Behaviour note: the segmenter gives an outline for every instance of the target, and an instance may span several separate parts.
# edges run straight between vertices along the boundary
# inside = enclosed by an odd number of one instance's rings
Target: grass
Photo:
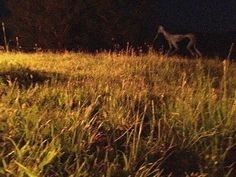
[[[70,53],[58,54],[46,53],[26,54],[0,53],[0,157],[0,176],[32,177],[37,176],[89,176],[124,177],[133,176],[137,177],[152,176],[172,176],[176,177],[189,176],[236,176],[236,91],[235,73],[236,63],[214,59],[202,59],[190,60],[186,58],[174,57],[167,58],[161,55],[151,54],[139,56],[129,56],[124,54],[104,53],[93,55],[78,53]]]

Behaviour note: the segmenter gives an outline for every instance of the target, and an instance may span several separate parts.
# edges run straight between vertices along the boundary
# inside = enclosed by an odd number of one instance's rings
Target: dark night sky
[[[5,4],[6,3],[2,0],[0,0],[0,17],[4,16],[7,12]]]
[[[158,4],[157,11],[158,15],[161,19],[160,22],[164,25],[170,28],[177,30],[188,30],[198,32],[219,32],[232,31],[236,31],[236,0],[172,0],[168,1],[164,0],[160,0]]]

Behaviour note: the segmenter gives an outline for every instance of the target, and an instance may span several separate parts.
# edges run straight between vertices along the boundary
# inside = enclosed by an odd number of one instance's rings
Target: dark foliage
[[[12,32],[11,36],[14,40],[14,36],[19,36],[22,45],[34,45],[35,42],[40,46],[46,49],[84,49],[92,51],[100,49],[112,49],[117,43],[124,47],[128,41],[134,46],[142,45],[145,41],[149,41],[154,32],[156,24],[155,15],[155,0],[150,0],[138,2],[124,0],[114,1],[110,0],[98,1],[92,0],[88,1],[80,0],[63,0],[59,2],[55,0],[46,1],[28,0],[20,2],[13,0],[7,1],[8,8],[11,13],[6,20],[8,26]]]
[[[210,18],[217,19],[217,13],[211,14],[207,14],[211,9],[205,10],[205,4],[193,2],[200,5],[197,10],[189,1],[184,2],[182,7],[178,1],[174,1],[170,3],[162,0],[145,0],[141,1],[119,0],[105,0],[101,1],[93,0],[40,0],[25,0],[20,2],[15,0],[0,0],[0,19],[5,21],[7,28],[7,36],[12,46],[17,46],[13,44],[16,36],[19,36],[21,48],[28,48],[36,43],[44,50],[73,50],[94,51],[107,49],[110,50],[119,50],[127,47],[127,44],[138,50],[141,46],[144,52],[152,42],[159,24],[163,25],[172,33],[197,33],[198,43],[198,47],[203,54],[212,56],[227,57],[231,43],[236,41],[236,37],[234,33],[222,33],[223,31],[228,32],[232,28],[224,28],[224,23],[228,24],[227,22],[215,20],[214,24]],[[154,46],[155,50],[160,51],[165,51],[168,47],[167,43],[161,34]],[[234,16],[229,14],[227,10],[230,6],[230,3],[221,4],[224,8],[221,13],[227,12],[228,16],[223,17],[233,21]],[[181,47],[178,54],[189,55],[185,48]],[[212,31],[222,30],[219,33],[208,33],[215,26],[220,26]],[[235,50],[230,57],[235,58]],[[201,11],[205,16],[199,15]],[[1,36],[0,43],[3,44]],[[184,42],[182,46],[186,45]],[[196,32],[203,31],[200,33]]]

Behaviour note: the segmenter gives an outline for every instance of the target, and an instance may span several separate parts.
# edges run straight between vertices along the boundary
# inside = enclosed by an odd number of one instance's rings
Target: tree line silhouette
[[[155,12],[155,0],[139,1],[119,0],[115,1],[111,0],[102,0],[104,1],[91,0],[87,1],[83,0],[49,0],[51,1],[44,0],[40,1],[36,0],[25,0],[21,2],[13,0],[9,0],[5,3],[5,7],[9,10],[3,19],[6,23],[11,37],[19,36],[21,43],[28,45],[36,43],[43,48],[58,49],[83,49],[91,51],[99,49],[106,49],[114,47],[115,44],[124,45],[128,42],[135,46],[142,45],[145,41],[149,41],[154,32],[156,25],[155,23],[150,23],[156,21]]]
[[[39,46],[45,49],[58,50],[76,50],[93,51],[107,49],[119,49],[127,47],[127,43],[135,48],[151,45],[154,37],[157,31],[157,27],[163,22],[165,18],[158,8],[159,1],[155,0],[134,1],[126,0],[105,0],[101,1],[93,0],[31,0],[18,1],[12,0],[0,0],[0,20],[5,22],[7,29],[7,35],[13,46],[15,37],[18,36],[21,45],[28,46],[34,46],[35,42]],[[231,43],[235,41],[236,37],[234,33],[215,34],[209,33],[197,33],[198,45],[201,51],[213,55],[225,55]],[[166,44],[164,39],[160,37],[154,45],[155,50],[166,49]],[[166,27],[172,32],[196,32],[186,30],[178,31],[171,29],[171,25]]]

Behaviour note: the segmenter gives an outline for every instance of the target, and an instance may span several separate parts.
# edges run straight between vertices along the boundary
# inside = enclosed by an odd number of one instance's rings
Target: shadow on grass
[[[181,149],[177,147],[175,147],[167,152],[161,165],[161,169],[163,169],[164,176],[169,176],[169,174],[173,174],[170,176],[177,177],[182,177],[187,175],[185,174],[191,175],[189,174],[201,172],[200,171],[199,166],[200,160],[199,162],[200,159],[197,154],[193,151],[186,149]]]
[[[8,86],[13,85],[11,84],[15,83],[21,88],[28,88],[37,84],[42,84],[46,82],[50,82],[53,80],[62,81],[66,81],[68,80],[68,76],[55,72],[48,72],[32,70],[29,68],[19,65],[13,66],[15,65],[12,65],[8,66],[4,66],[2,70],[0,70],[0,83],[2,83]]]

